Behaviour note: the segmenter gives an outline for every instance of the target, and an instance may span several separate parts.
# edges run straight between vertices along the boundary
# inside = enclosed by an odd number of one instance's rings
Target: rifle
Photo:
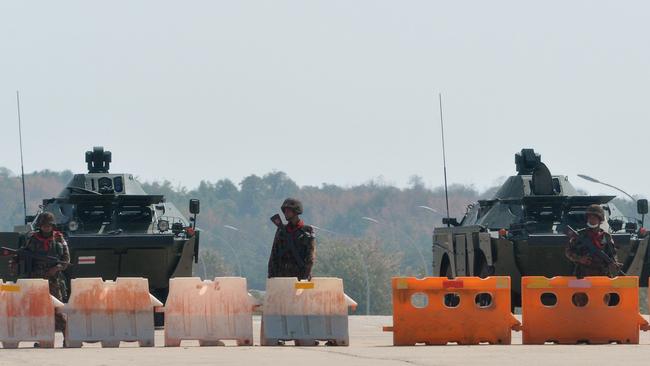
[[[6,247],[0,247],[0,257],[6,257],[15,256],[19,258],[25,258],[29,260],[39,260],[58,265],[70,265],[70,263],[62,261],[58,258],[51,256],[38,255],[28,250],[23,248],[19,249],[14,249]]]
[[[0,257],[16,257],[18,263],[23,258],[23,265],[20,271],[23,275],[31,276],[34,260],[40,261],[44,261],[51,264],[58,265],[68,266],[71,264],[63,261],[58,258],[47,255],[41,255],[35,254],[28,250],[23,248],[19,249],[15,249],[4,247],[0,247]]]
[[[612,266],[617,267],[617,274],[627,276],[627,274],[621,269],[616,261],[601,249],[597,248],[591,241],[586,242],[572,227],[567,225],[565,231],[566,235],[571,238],[575,238],[578,242],[578,247],[583,247],[587,249],[590,255],[597,257],[601,259],[611,267]]]
[[[286,227],[283,222],[279,214],[275,214],[269,219],[274,223],[286,240],[285,239],[285,243],[290,251],[294,259],[301,270],[305,269],[306,265],[304,261],[299,254],[295,245],[293,238],[289,235],[287,235]]]

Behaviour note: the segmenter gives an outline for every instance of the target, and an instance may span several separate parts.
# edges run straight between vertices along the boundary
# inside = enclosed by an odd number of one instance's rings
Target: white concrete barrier
[[[165,315],[165,347],[179,347],[182,340],[198,340],[201,345],[218,345],[225,340],[236,340],[238,345],[253,346],[252,312],[255,306],[261,305],[248,292],[246,279],[239,277],[224,277],[216,278],[212,281],[202,281],[198,278],[174,278],[170,280],[169,295],[164,309]]]
[[[355,309],[357,304],[344,293],[343,282],[340,278],[314,278],[310,281],[299,281],[295,278],[272,278],[267,280],[267,286],[263,309],[261,340],[261,345],[276,345],[281,341],[293,340],[298,345],[316,345],[318,340],[328,341],[330,345],[349,346],[348,321],[348,308]]]
[[[50,348],[54,347],[55,327],[55,309],[64,305],[50,294],[48,281],[43,279],[20,279],[14,283],[0,281],[0,342],[4,348],[17,348],[20,342],[38,342],[41,348]]]
[[[82,346],[82,342],[101,342],[102,347],[118,347],[121,341],[132,342],[138,342],[141,347],[154,347],[154,307],[159,307],[163,304],[149,293],[148,280],[144,278],[119,278],[115,281],[104,281],[100,278],[78,278],[71,281],[71,296],[63,311],[67,315],[66,338],[66,345],[73,348]]]

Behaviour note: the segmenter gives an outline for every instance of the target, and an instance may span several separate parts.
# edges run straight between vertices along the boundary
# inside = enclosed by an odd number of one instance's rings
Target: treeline
[[[357,186],[346,188],[330,185],[300,187],[281,171],[260,176],[253,175],[245,178],[238,184],[226,179],[215,183],[203,182],[194,190],[177,189],[168,182],[145,184],[145,191],[162,194],[184,210],[190,197],[201,199],[202,210],[197,223],[202,230],[203,261],[196,266],[196,274],[203,276],[233,274],[247,277],[251,288],[264,289],[268,257],[275,229],[269,218],[279,211],[282,201],[288,197],[300,198],[305,206],[304,220],[317,227],[317,260],[314,270],[314,275],[335,275],[343,278],[348,292],[360,302],[359,312],[366,312],[366,292],[369,288],[372,295],[370,309],[372,313],[390,313],[389,278],[395,275],[419,275],[430,274],[432,257],[431,236],[433,227],[441,222],[444,203],[444,189],[426,189],[416,176],[407,189],[401,189],[373,181]],[[477,199],[479,195],[476,189],[455,185],[450,188],[450,207],[452,214],[459,216],[463,214],[467,205]]]
[[[314,269],[314,275],[336,275],[344,278],[348,293],[360,301],[359,312],[366,313],[366,288],[372,292],[371,313],[390,313],[389,280],[392,275],[422,275],[431,268],[431,234],[433,227],[441,221],[444,204],[444,189],[427,189],[416,176],[412,180],[409,188],[399,189],[374,180],[352,188],[329,185],[300,187],[282,172],[275,172],[260,176],[252,175],[237,183],[226,179],[215,182],[203,182],[194,190],[174,187],[170,182],[143,183],[144,189],[151,194],[163,194],[186,214],[189,198],[201,199],[201,212],[197,223],[202,232],[201,240],[202,252],[201,259],[195,267],[195,274],[208,278],[218,275],[239,275],[247,277],[250,288],[264,289],[268,257],[274,233],[274,227],[269,219],[279,208],[285,197],[301,198],[305,207],[304,220],[317,227],[317,262]],[[0,230],[11,230],[23,220],[21,179],[2,168],[0,178]],[[34,214],[43,198],[55,197],[71,179],[72,173],[68,171],[60,173],[44,171],[30,174],[26,177],[27,184],[28,214]],[[470,187],[452,185],[450,191],[450,209],[455,216],[461,216],[467,204],[478,198],[478,192]],[[436,212],[422,207],[433,208]]]
[[[162,194],[187,214],[189,198],[201,199],[201,213],[198,218],[198,226],[201,230],[201,257],[194,274],[206,278],[227,275],[239,275],[248,278],[249,288],[264,290],[268,257],[275,228],[268,218],[278,212],[282,201],[288,197],[300,198],[305,206],[304,220],[317,227],[317,261],[313,271],[315,276],[336,276],[344,279],[347,293],[359,302],[359,313],[365,314],[370,300],[370,314],[390,314],[390,277],[397,275],[430,275],[432,256],[431,236],[433,227],[440,225],[444,210],[444,189],[440,187],[432,189],[425,187],[420,178],[414,176],[408,188],[400,189],[375,180],[353,187],[330,185],[300,187],[283,172],[274,172],[262,176],[250,175],[238,183],[226,179],[215,182],[203,182],[195,189],[176,188],[169,182],[143,183],[144,189],[151,194]],[[20,179],[4,168],[0,171],[0,230],[10,230],[23,221],[22,192]],[[33,214],[43,198],[55,197],[71,179],[73,173],[44,171],[28,174],[27,181],[28,213]],[[472,187],[452,185],[449,191],[451,216],[462,217],[468,204],[491,193],[493,189],[482,194]],[[634,205],[619,201],[619,205],[633,216]]]

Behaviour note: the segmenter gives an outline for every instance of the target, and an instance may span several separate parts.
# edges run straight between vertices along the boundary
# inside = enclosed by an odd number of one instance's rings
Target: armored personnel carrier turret
[[[650,269],[647,250],[649,238],[642,222],[635,218],[626,217],[612,202],[615,196],[595,196],[579,194],[569,181],[567,176],[551,174],[539,155],[531,149],[524,149],[515,155],[517,175],[509,177],[492,198],[469,205],[466,213],[460,222],[452,218],[442,219],[446,226],[434,228],[433,237],[433,273],[444,277],[504,275],[512,277],[513,305],[520,305],[520,283],[522,276],[544,276],[573,275],[573,264],[566,259],[564,253],[568,240],[565,232],[567,225],[577,230],[586,226],[585,209],[592,204],[602,205],[607,216],[603,228],[611,233],[618,249],[618,260],[623,263],[623,271],[629,275],[640,276],[641,286],[647,286]],[[637,201],[638,214],[645,215],[648,211],[648,201],[643,199]]]
[[[87,173],[74,175],[72,179],[57,197],[43,200],[40,210],[35,215],[26,217],[27,226],[22,232],[0,233],[0,242],[3,246],[18,247],[26,232],[42,212],[51,212],[55,215],[57,229],[63,233],[69,245],[72,265],[65,272],[67,279],[82,277],[100,277],[106,280],[112,280],[118,277],[148,277],[151,292],[164,302],[168,294],[169,279],[173,277],[186,277],[192,275],[192,264],[197,261],[199,252],[199,231],[195,229],[196,216],[199,212],[199,200],[190,200],[189,211],[194,217],[187,219],[171,202],[166,202],[163,196],[147,194],[132,174],[110,173],[111,153],[97,146],[91,151],[86,152]],[[0,279],[12,279],[8,272],[7,263],[8,258],[0,258]]]

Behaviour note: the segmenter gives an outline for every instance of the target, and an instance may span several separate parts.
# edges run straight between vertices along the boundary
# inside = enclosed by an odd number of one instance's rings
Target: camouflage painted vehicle
[[[514,156],[518,175],[509,177],[492,198],[469,205],[466,213],[460,222],[455,219],[443,219],[444,227],[435,228],[433,235],[433,274],[446,277],[503,275],[512,276],[513,306],[520,306],[521,276],[542,276],[573,275],[573,264],[566,259],[564,252],[568,239],[565,233],[566,225],[577,230],[586,226],[585,209],[592,204],[599,204],[605,209],[606,219],[603,228],[611,233],[618,248],[618,258],[623,264],[623,271],[629,275],[640,276],[641,286],[647,286],[650,273],[650,263],[648,249],[649,236],[638,219],[626,217],[612,202],[613,196],[592,196],[580,195],[565,176],[551,174],[539,155],[531,149],[524,149]],[[648,200],[637,200],[638,212],[644,216],[647,212]]]
[[[190,211],[194,216],[188,220],[173,204],[165,201],[164,196],[147,194],[131,174],[117,174],[108,172],[112,154],[101,147],[97,147],[86,153],[88,174],[75,174],[70,182],[56,198],[44,199],[38,214],[25,218],[29,224],[10,233],[0,233],[0,245],[17,248],[24,239],[24,234],[44,211],[54,213],[57,229],[63,233],[69,245],[72,265],[65,272],[67,278],[92,277],[101,277],[106,280],[112,280],[118,277],[148,277],[151,292],[164,302],[168,292],[168,282],[171,277],[192,276],[192,263],[197,261],[199,248],[199,231],[195,229],[196,215],[199,211],[199,200],[190,200]],[[0,278],[11,279],[8,272],[7,258],[0,258]]]

